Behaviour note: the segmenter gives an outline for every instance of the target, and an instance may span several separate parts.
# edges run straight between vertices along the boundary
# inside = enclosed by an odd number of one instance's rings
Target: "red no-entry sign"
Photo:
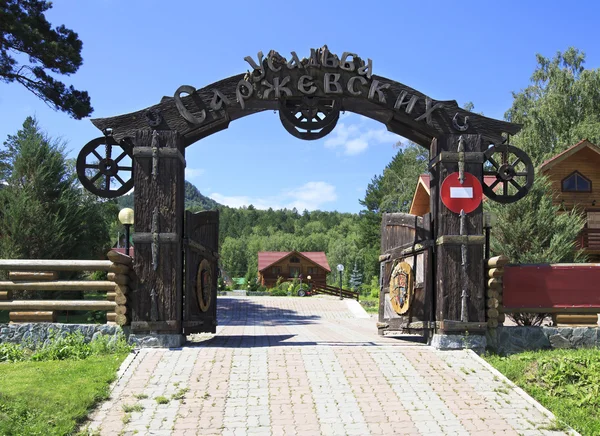
[[[442,201],[447,208],[454,212],[459,214],[462,209],[466,213],[470,213],[478,207],[482,200],[482,187],[480,181],[474,175],[464,172],[464,180],[462,185],[459,180],[459,172],[454,172],[446,177],[441,186],[441,195]]]

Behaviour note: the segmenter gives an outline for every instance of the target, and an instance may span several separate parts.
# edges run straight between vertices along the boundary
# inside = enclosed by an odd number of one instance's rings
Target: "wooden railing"
[[[0,270],[9,271],[9,281],[0,281],[0,310],[9,311],[10,322],[56,322],[56,311],[107,311],[107,322],[122,325],[128,324],[127,309],[127,296],[132,275],[132,261],[131,257],[112,251],[108,253],[109,260],[103,261],[71,260],[0,260]],[[14,291],[99,291],[106,292],[106,300],[13,300]],[[57,280],[59,271],[108,271],[107,280],[103,281],[65,280]]]
[[[594,229],[586,228],[581,231],[578,237],[577,244],[579,248],[590,250],[595,250],[600,251],[600,229]]]
[[[358,301],[359,299],[359,293],[348,290],[341,288],[335,287],[320,283],[312,283],[312,292],[335,296],[354,299]]]

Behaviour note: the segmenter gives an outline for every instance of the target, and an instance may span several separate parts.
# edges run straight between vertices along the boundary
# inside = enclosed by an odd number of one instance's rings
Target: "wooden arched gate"
[[[218,263],[219,211],[209,211],[194,213],[186,211],[184,223],[185,227],[184,240],[185,253],[184,258],[184,279],[183,332],[186,334],[204,332],[216,333],[217,317],[217,281],[219,272]]]
[[[274,51],[245,59],[251,70],[199,89],[185,84],[155,105],[130,114],[91,120],[105,135],[86,144],[78,155],[77,170],[82,185],[99,196],[113,198],[124,194],[135,187],[135,254],[134,268],[139,280],[129,299],[128,315],[133,333],[175,333],[214,330],[216,290],[216,215],[186,216],[192,228],[184,230],[184,176],[186,147],[203,138],[227,128],[231,121],[263,111],[277,110],[282,126],[295,137],[304,140],[320,139],[334,130],[342,111],[350,111],[380,122],[389,130],[427,148],[430,153],[430,225],[417,219],[412,227],[416,240],[410,241],[403,236],[386,242],[382,275],[387,292],[382,292],[381,323],[410,329],[435,320],[436,331],[447,331],[451,325],[459,329],[486,322],[483,295],[482,206],[460,217],[443,206],[440,195],[443,182],[450,172],[470,173],[483,184],[483,192],[491,199],[502,202],[515,201],[525,195],[533,182],[533,165],[524,153],[508,144],[508,138],[521,130],[519,125],[492,119],[461,109],[455,101],[439,101],[401,83],[374,74],[372,62],[347,51],[338,56],[325,47],[310,50],[309,58],[300,59],[294,51],[288,59]],[[410,279],[410,268],[416,269],[413,301],[406,298],[403,280]],[[413,302],[413,308],[397,307],[396,317],[388,308]],[[486,186],[483,175],[496,175],[494,183]],[[198,230],[194,223],[206,221],[204,230]],[[184,247],[186,277],[184,290]],[[132,165],[126,164],[126,157],[131,158]],[[415,247],[404,247],[409,242]]]
[[[380,280],[380,291],[378,333],[382,335],[387,331],[398,331],[428,335],[431,328],[435,326],[433,290],[433,244],[431,228],[431,215],[427,214],[423,217],[401,213],[383,214],[381,233]]]

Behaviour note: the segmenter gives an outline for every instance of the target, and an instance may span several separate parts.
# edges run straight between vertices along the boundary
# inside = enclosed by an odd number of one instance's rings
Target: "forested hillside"
[[[231,208],[220,204],[204,195],[193,185],[186,180],[185,189],[186,209],[193,211],[212,210],[218,209],[220,213],[220,251],[222,267],[230,277],[246,277],[251,279],[257,276],[258,251],[324,251],[334,272],[336,264],[343,264],[345,268],[343,279],[345,286],[349,283],[352,272],[355,268],[362,276],[363,283],[370,284],[378,275],[378,266],[381,214],[385,212],[408,212],[419,174],[426,171],[427,150],[414,144],[398,145],[398,152],[381,174],[375,176],[365,190],[365,198],[358,200],[365,209],[358,214],[322,211],[272,210],[260,210],[253,207]],[[133,192],[118,199],[119,207],[133,207]],[[337,283],[338,277],[336,273],[330,275],[330,281]]]

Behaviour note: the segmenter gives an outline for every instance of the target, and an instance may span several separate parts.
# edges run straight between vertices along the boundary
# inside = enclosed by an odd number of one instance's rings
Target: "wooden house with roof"
[[[258,252],[258,279],[260,284],[266,287],[273,287],[280,277],[285,280],[302,277],[305,281],[309,275],[313,282],[325,285],[327,274],[331,272],[325,252],[305,252],[291,251],[289,252]]]
[[[567,209],[578,207],[582,210],[586,217],[586,224],[578,239],[578,244],[593,259],[600,259],[600,147],[585,139],[542,163],[539,169],[550,180],[554,194],[554,202]]]

